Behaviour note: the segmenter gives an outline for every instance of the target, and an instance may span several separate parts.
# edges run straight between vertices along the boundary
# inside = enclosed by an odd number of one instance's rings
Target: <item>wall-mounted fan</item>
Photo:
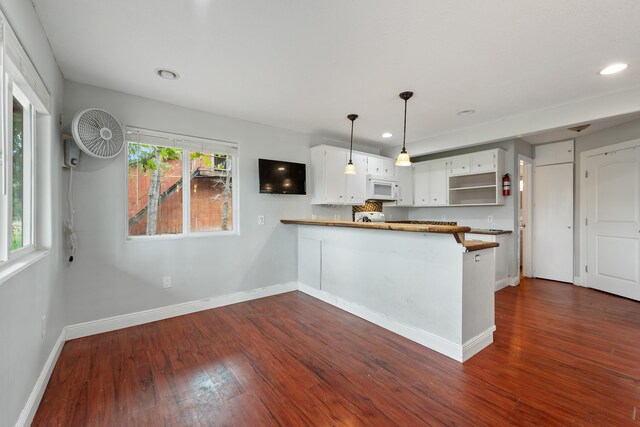
[[[78,112],[74,117],[72,123],[72,134],[75,142],[83,152],[94,158],[108,159],[114,157],[120,153],[124,146],[124,131],[121,125],[111,114],[104,110],[96,108],[89,108]]]
[[[125,141],[125,134],[122,126],[111,114],[104,110],[96,108],[89,108],[78,112],[73,118],[71,129],[73,141],[69,138],[64,138],[64,165],[72,169],[79,165],[79,152],[78,147],[85,153],[91,157],[101,159],[109,159],[115,157],[122,151]],[[69,239],[69,245],[70,253],[69,262],[72,262],[77,243],[77,239],[74,229],[74,211],[72,197],[72,173],[70,169],[68,192],[67,196],[69,207],[69,219],[64,222],[64,227]]]

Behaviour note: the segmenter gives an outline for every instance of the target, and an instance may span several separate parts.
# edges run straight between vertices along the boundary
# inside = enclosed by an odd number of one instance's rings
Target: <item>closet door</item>
[[[533,235],[534,269],[533,273],[535,277],[573,283],[574,257],[573,241],[573,163],[536,166],[534,180],[534,230]]]

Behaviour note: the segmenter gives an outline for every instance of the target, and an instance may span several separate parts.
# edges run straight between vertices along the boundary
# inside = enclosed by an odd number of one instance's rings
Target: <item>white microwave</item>
[[[397,200],[398,188],[398,181],[387,177],[383,177],[374,175],[367,175],[367,189],[366,200],[372,200],[393,201]]]

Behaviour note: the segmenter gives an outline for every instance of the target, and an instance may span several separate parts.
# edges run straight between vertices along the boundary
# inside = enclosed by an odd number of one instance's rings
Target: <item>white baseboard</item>
[[[69,340],[139,325],[173,317],[256,299],[298,290],[298,282],[291,282],[255,289],[204,299],[177,304],[103,319],[72,325],[66,326],[66,339]]]
[[[508,286],[515,286],[519,285],[520,279],[519,281],[519,277],[507,277],[505,278],[500,280],[496,282],[495,286],[495,290],[496,292]]]
[[[460,362],[463,362],[464,356],[463,346],[421,329],[400,322],[385,315],[323,291],[309,286],[302,283],[298,283],[298,289],[302,292],[329,304],[341,309],[424,346]],[[469,347],[470,357],[485,347],[478,347],[482,344],[479,343]],[[492,333],[491,341],[484,346],[492,343]]]
[[[486,330],[475,337],[469,340],[463,344],[463,349],[462,362],[466,361],[493,342],[493,333],[496,329],[495,325]]]
[[[53,347],[51,352],[45,363],[24,407],[15,425],[17,427],[29,426],[33,420],[53,370],[61,351],[65,341],[65,328],[63,328]]]

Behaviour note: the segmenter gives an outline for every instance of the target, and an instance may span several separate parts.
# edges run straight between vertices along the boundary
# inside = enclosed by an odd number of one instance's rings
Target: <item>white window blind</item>
[[[179,148],[182,148],[194,151],[199,151],[214,152],[220,154],[226,154],[236,156],[238,152],[238,147],[237,143],[189,136],[179,135],[132,127],[127,127],[127,142]]]
[[[51,95],[39,75],[34,66],[2,12],[0,12],[0,42],[2,53],[2,61],[1,65],[19,87],[31,100],[37,112],[46,114],[50,114],[51,102]]]

